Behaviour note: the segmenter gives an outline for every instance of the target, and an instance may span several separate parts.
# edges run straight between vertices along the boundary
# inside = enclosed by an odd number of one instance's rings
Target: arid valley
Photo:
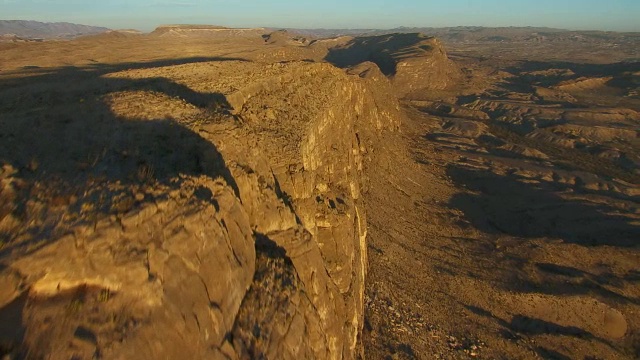
[[[412,28],[362,32],[223,28],[212,26],[162,26],[151,32],[92,30],[67,26],[47,40],[14,34],[0,38],[0,359],[558,359],[640,359],[640,33],[584,32],[534,28]]]

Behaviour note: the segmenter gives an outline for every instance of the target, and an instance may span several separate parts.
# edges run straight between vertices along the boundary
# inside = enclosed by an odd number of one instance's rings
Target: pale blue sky
[[[193,23],[222,25],[239,27],[250,26],[314,28],[391,28],[401,26],[435,27],[465,25],[498,26],[543,26],[573,29],[586,29],[632,31],[640,31],[640,0],[431,0],[397,0],[393,1],[377,0],[321,0],[315,1],[293,0],[280,1],[238,0],[0,0],[0,19],[20,19],[52,22],[64,21],[115,28],[135,28],[149,31],[159,24]]]

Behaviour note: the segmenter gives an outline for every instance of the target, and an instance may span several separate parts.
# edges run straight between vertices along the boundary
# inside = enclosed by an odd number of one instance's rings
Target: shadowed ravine
[[[0,358],[17,359],[634,359],[640,357],[640,212],[640,158],[638,73],[634,35],[570,33],[517,28],[502,29],[462,28],[402,34],[372,32],[364,36],[315,39],[308,33],[199,26],[165,26],[149,34],[116,31],[69,41],[31,41],[2,37],[0,57]]]

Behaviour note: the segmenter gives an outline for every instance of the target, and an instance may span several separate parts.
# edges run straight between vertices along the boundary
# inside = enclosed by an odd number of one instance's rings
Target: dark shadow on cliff
[[[4,360],[6,356],[11,359],[15,358],[15,355],[19,353],[19,344],[21,344],[25,331],[22,322],[23,311],[27,300],[27,295],[25,294],[15,299],[0,309],[0,355]]]
[[[423,34],[417,33],[398,34],[380,35],[379,36],[359,37],[355,38],[346,45],[331,49],[325,59],[327,61],[338,67],[345,68],[357,65],[363,62],[370,61],[376,64],[386,76],[395,75],[397,63],[404,57],[419,54],[425,52],[429,52],[433,49],[428,45],[419,43],[432,38]]]
[[[463,211],[467,219],[479,230],[492,234],[504,234],[525,238],[537,238],[542,237],[559,238],[567,242],[588,246],[598,246],[605,245],[627,247],[639,247],[640,227],[632,224],[631,219],[619,214],[612,214],[615,210],[604,205],[596,205],[563,199],[546,186],[536,186],[518,181],[517,177],[509,176],[501,176],[485,170],[475,170],[460,166],[450,166],[447,173],[457,185],[466,187],[473,192],[456,194],[450,201],[450,206]]]
[[[122,91],[140,91],[166,95],[199,108],[204,119],[193,118],[200,121],[227,115],[229,106],[223,94],[215,93],[201,93],[166,78],[157,77],[141,79],[109,78],[102,75],[128,69],[140,69],[200,62],[238,60],[219,58],[186,58],[135,64],[95,65],[84,68],[68,67],[57,69],[40,69],[7,79],[0,79],[0,165],[10,165],[14,170],[10,192],[5,190],[5,200],[14,202],[10,215],[21,221],[30,221],[25,205],[27,201],[38,202],[45,208],[68,207],[71,212],[81,213],[88,203],[100,216],[118,215],[155,200],[151,195],[137,200],[131,190],[140,191],[158,185],[176,189],[180,188],[180,175],[221,177],[237,192],[237,187],[221,155],[213,144],[174,120],[170,115],[161,115],[157,119],[123,118],[113,112],[107,95]],[[9,255],[24,255],[52,242],[61,235],[54,231],[55,225],[45,220],[28,242],[14,242],[17,234],[0,230],[0,263]],[[153,104],[133,104],[143,111],[153,110]]]
[[[284,249],[273,240],[264,234],[256,233],[256,266],[253,281],[244,298],[234,325],[233,329],[228,335],[229,340],[234,343],[235,347],[241,358],[254,359],[265,359],[269,351],[268,345],[272,343],[274,338],[278,340],[281,335],[272,333],[272,329],[282,326],[286,328],[292,325],[292,318],[288,315],[293,309],[303,306],[299,302],[292,302],[294,298],[300,299],[305,297],[294,265]],[[264,294],[270,294],[266,298]]]

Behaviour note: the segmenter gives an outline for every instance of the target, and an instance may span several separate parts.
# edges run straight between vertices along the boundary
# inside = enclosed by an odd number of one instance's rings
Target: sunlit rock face
[[[460,80],[461,72],[457,66],[449,59],[441,42],[435,38],[417,33],[409,33],[405,34],[394,34],[343,39],[329,48],[325,59],[339,67],[351,67],[367,61],[375,63],[385,75],[389,77],[397,96],[401,97],[422,95],[427,90],[444,90],[454,85]]]
[[[63,359],[75,356],[113,358],[305,358],[354,359],[361,350],[357,346],[363,319],[367,224],[361,195],[367,188],[366,163],[375,153],[377,138],[399,126],[398,102],[390,101],[390,84],[374,64],[366,64],[348,73],[329,64],[299,62],[276,64],[224,61],[114,71],[83,80],[82,90],[97,89],[91,107],[73,100],[83,95],[72,87],[60,95],[68,121],[52,124],[54,134],[72,131],[85,138],[78,144],[84,154],[96,154],[88,164],[55,155],[63,150],[54,144],[32,149],[35,176],[25,176],[7,164],[3,173],[3,197],[8,209],[30,196],[21,215],[4,222],[9,233],[22,226],[31,230],[10,241],[30,245],[9,247],[15,260],[2,270],[1,280],[12,290],[2,297],[2,308],[20,307],[23,344],[11,351]],[[19,127],[44,120],[46,113],[25,114]],[[19,183],[29,183],[33,193],[21,192]],[[56,197],[44,196],[55,188]],[[35,190],[43,194],[33,201]]]

